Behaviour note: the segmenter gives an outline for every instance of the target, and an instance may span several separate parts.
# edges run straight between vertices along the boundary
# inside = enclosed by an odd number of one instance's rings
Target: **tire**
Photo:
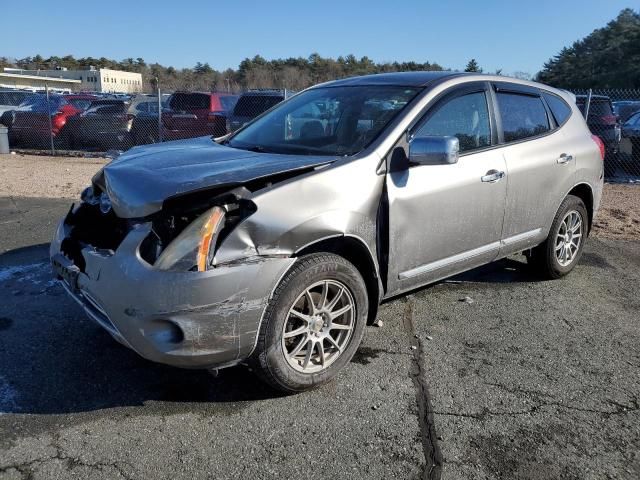
[[[280,282],[266,308],[254,352],[249,360],[250,365],[261,379],[276,389],[289,393],[295,393],[315,388],[332,380],[354,355],[363,337],[368,313],[368,297],[365,283],[355,266],[342,257],[327,253],[314,253],[300,258]],[[332,319],[329,312],[338,313],[345,312]],[[309,298],[313,304],[314,313],[311,308]],[[302,320],[300,314],[307,318]]]
[[[571,272],[580,259],[589,229],[589,219],[587,210],[583,201],[576,196],[568,195],[562,202],[554,219],[548,236],[545,242],[531,250],[528,256],[528,263],[543,277],[549,279],[558,279]],[[575,218],[579,218],[579,223],[573,224]],[[564,240],[559,237],[564,234]]]

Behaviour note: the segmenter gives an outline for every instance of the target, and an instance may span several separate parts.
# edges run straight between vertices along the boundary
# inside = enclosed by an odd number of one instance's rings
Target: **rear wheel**
[[[569,195],[563,201],[555,217],[546,241],[532,250],[528,257],[529,263],[542,275],[547,278],[556,279],[568,274],[575,266],[581,257],[588,230],[588,214],[583,201],[575,196]]]
[[[333,379],[352,358],[363,336],[367,317],[368,301],[365,284],[357,269],[348,260],[333,254],[319,253],[301,257],[277,288],[265,311],[255,351],[250,361],[260,378],[279,390],[287,392],[298,392],[317,387]]]

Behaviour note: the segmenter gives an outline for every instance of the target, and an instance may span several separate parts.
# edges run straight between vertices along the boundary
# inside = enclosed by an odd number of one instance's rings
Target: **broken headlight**
[[[221,207],[215,206],[202,214],[190,223],[162,252],[155,263],[155,267],[162,270],[176,270],[187,271],[191,270],[206,271],[212,262],[219,232],[224,226],[226,211]]]

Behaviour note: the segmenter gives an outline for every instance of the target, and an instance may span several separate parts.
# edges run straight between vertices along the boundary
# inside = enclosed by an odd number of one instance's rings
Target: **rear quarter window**
[[[545,107],[541,98],[537,96],[514,93],[502,92],[498,92],[497,96],[499,111],[501,116],[505,142],[511,142],[537,136],[549,131],[550,127]]]
[[[260,95],[242,95],[239,99],[234,109],[234,115],[238,116],[253,117],[257,116],[279,103],[284,99],[280,96]]]
[[[170,108],[177,111],[197,110],[204,109],[210,109],[211,101],[210,95],[194,93],[175,93],[170,100]]]
[[[571,109],[569,105],[563,100],[559,97],[552,94],[544,93],[543,95],[554,117],[556,124],[560,126],[560,125],[564,124],[571,114]]]
[[[592,99],[589,106],[589,114],[590,118],[592,115],[597,117],[608,116],[613,115],[613,111],[612,106],[609,100],[603,99]],[[586,99],[582,98],[578,98],[576,102],[580,110],[584,114],[586,102]]]
[[[234,108],[238,100],[238,96],[221,96],[220,98],[220,102],[222,106],[225,111],[232,111]]]

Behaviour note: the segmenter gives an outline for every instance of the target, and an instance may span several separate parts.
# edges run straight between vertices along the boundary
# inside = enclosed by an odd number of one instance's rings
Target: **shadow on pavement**
[[[282,395],[262,384],[246,367],[237,367],[221,371],[215,379],[209,372],[178,369],[149,362],[116,342],[101,328],[91,321],[52,278],[47,258],[48,244],[7,251],[0,256],[0,404],[0,413],[54,414],[80,412],[108,408],[141,405],[150,401],[191,403],[202,402],[236,402],[265,399]],[[524,262],[506,259],[452,278],[447,281],[500,283],[535,281]]]
[[[116,407],[137,406],[150,401],[190,403],[203,402],[238,402],[276,397],[282,394],[262,384],[247,368],[239,367],[223,370],[217,378],[205,371],[178,369],[149,362],[116,342],[100,327],[91,322],[52,277],[46,256],[47,244],[4,252],[0,257],[0,413],[54,414],[80,412]]]

